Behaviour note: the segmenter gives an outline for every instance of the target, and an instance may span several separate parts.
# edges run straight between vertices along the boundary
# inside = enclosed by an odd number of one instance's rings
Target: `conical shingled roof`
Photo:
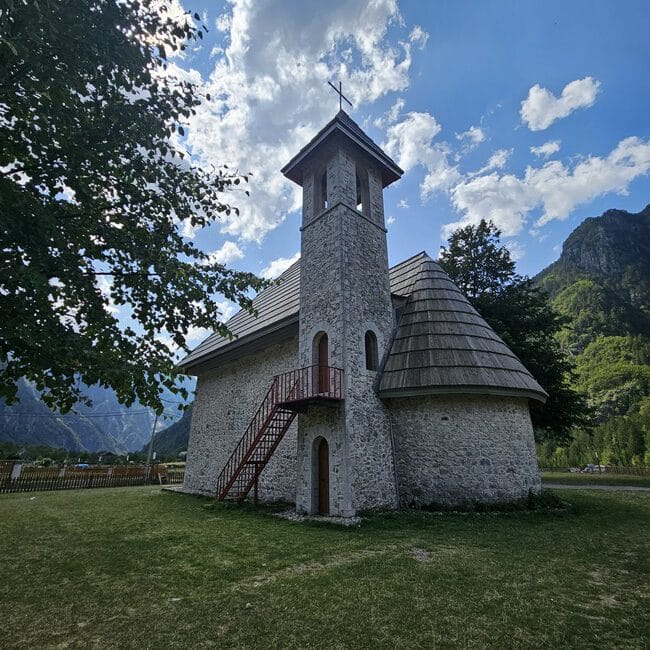
[[[409,298],[404,308],[379,384],[379,396],[392,397],[428,394],[488,394],[522,396],[545,403],[547,394],[513,353],[473,307],[441,267],[429,257],[424,255]]]

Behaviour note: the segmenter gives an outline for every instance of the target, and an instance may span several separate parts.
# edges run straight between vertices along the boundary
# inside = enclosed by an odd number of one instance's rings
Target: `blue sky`
[[[354,105],[349,114],[406,170],[403,178],[385,191],[390,263],[396,263],[425,248],[435,258],[452,227],[491,217],[502,229],[521,273],[533,275],[558,257],[562,241],[584,219],[614,207],[637,212],[650,202],[650,81],[647,42],[650,8],[647,2],[497,1],[397,2],[393,0],[337,0],[314,2],[177,0],[185,9],[202,14],[210,33],[201,44],[173,63],[179,73],[205,86],[212,97],[188,123],[186,144],[198,162],[232,165],[243,172],[251,172],[250,199],[239,193],[229,197],[242,213],[206,231],[186,233],[216,258],[238,269],[273,275],[282,270],[299,252],[299,189],[281,176],[279,169],[338,111],[338,100],[326,81],[341,82]],[[224,303],[224,315],[231,315],[232,307]],[[205,334],[197,330],[195,344]]]

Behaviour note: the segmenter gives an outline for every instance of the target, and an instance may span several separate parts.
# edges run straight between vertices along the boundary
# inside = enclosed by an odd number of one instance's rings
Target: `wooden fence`
[[[115,487],[154,484],[182,484],[184,477],[184,469],[170,468],[156,464],[150,467],[142,466],[100,466],[78,467],[71,466],[63,467],[40,467],[27,465],[18,461],[0,461],[0,493],[59,490],[66,489],[83,489],[101,487]]]

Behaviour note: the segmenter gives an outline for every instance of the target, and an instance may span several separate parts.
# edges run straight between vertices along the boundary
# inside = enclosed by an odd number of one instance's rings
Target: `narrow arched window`
[[[365,346],[366,368],[368,370],[376,371],[378,368],[378,352],[377,339],[375,333],[369,329],[365,335]]]
[[[319,184],[318,207],[319,210],[327,209],[328,205],[327,173],[327,170],[325,170],[320,174]]]
[[[356,209],[363,214],[369,215],[369,200],[368,177],[368,172],[357,165],[355,169],[356,183],[355,181],[356,189]]]

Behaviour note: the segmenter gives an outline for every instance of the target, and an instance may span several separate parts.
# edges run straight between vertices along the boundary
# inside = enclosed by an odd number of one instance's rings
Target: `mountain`
[[[9,406],[0,399],[0,442],[11,442],[21,445],[42,445],[79,451],[107,451],[118,454],[122,454],[139,450],[150,439],[154,416],[153,412],[137,403],[129,407],[120,404],[112,390],[96,386],[82,388],[84,394],[93,401],[91,407],[79,403],[75,408],[75,413],[63,415],[53,413],[40,399],[36,387],[22,380],[18,387],[19,404]],[[169,415],[176,420],[181,414],[170,404]],[[177,402],[179,398],[170,393],[164,393],[168,402]]]
[[[643,400],[650,395],[650,205],[638,213],[630,213],[620,210],[609,210],[599,217],[587,219],[577,227],[565,241],[560,258],[535,277],[535,282],[549,292],[554,305],[567,319],[567,326],[561,336],[561,342],[573,353],[576,363],[576,386],[595,408],[598,421],[603,422],[615,416],[637,413]]]
[[[572,321],[566,341],[575,352],[581,351],[598,336],[623,335],[641,335],[650,333],[650,204],[642,211],[635,214],[619,210],[609,210],[599,217],[587,219],[574,230],[564,243],[560,258],[536,276],[535,281],[547,291],[560,311]]]
[[[615,289],[623,289],[630,304],[647,307],[650,303],[650,204],[639,213],[629,213],[622,210],[610,209],[598,217],[585,219],[564,242],[560,258],[537,275],[535,279],[554,297],[563,289],[581,278],[589,278]]]

